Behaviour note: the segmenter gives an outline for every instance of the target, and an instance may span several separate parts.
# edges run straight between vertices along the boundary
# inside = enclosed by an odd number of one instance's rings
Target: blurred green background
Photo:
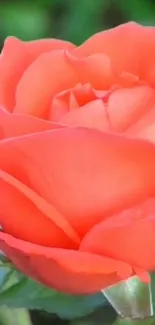
[[[24,40],[34,39],[48,37],[55,37],[69,40],[77,44],[80,43],[95,32],[115,26],[121,23],[131,20],[135,20],[141,23],[155,25],[155,0],[26,0],[21,0],[17,1],[11,0],[0,0],[0,38],[1,46],[6,36],[11,35],[15,35]]]
[[[13,35],[18,37],[23,40],[29,40],[50,37],[69,40],[79,45],[82,42],[94,33],[102,30],[117,26],[118,24],[133,20],[146,25],[155,25],[155,0],[27,0],[11,1],[5,0],[0,0],[0,47],[2,47],[5,38],[9,35]],[[113,323],[116,317],[115,313],[109,305],[99,308],[94,312],[88,316],[80,319],[75,319],[71,321],[66,319],[64,320],[59,318],[55,315],[50,315],[43,312],[39,312],[35,311],[30,314],[34,325],[47,325],[51,324],[58,325],[105,325]],[[0,320],[0,325],[2,322],[2,317]]]

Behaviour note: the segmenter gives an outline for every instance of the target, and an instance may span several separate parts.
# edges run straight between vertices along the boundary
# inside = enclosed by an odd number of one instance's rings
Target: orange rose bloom
[[[68,42],[53,39],[24,42],[12,37],[7,39],[0,57],[0,222],[2,229],[0,236],[0,248],[19,269],[31,277],[47,285],[64,292],[79,294],[96,292],[137,273],[143,281],[149,281],[147,272],[155,269],[155,28],[141,26],[134,23],[128,23],[107,31],[96,34],[78,47]]]

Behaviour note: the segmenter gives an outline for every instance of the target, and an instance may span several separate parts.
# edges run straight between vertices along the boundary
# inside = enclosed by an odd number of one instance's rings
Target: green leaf
[[[10,309],[6,307],[2,307],[1,309],[0,307],[0,325],[32,325],[28,311],[25,309]]]
[[[50,289],[45,287],[38,283],[20,274],[14,270],[7,269],[9,270],[3,274],[3,280],[1,284],[0,293],[0,306],[6,305],[11,308],[18,308],[35,309],[44,310],[48,312],[57,314],[61,318],[71,319],[84,316],[94,311],[98,307],[108,303],[107,301],[101,293],[96,294],[92,295],[79,296],[71,295],[66,295]]]
[[[150,318],[142,319],[138,319],[134,320],[129,318],[117,318],[116,322],[112,325],[154,325],[155,323],[155,318],[153,317],[148,317]]]

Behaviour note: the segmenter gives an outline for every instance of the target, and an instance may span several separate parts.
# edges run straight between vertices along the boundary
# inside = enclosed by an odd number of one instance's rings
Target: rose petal
[[[71,87],[76,84],[78,80],[78,76],[72,68],[67,61],[65,56],[64,51],[53,51],[48,53],[41,55],[25,72],[18,85],[16,95],[16,106],[13,112],[20,113],[24,113],[44,117],[48,116],[48,109],[52,100],[52,97],[58,92]]]
[[[145,126],[145,128],[144,128],[137,133],[136,131],[136,136],[143,139],[149,140],[155,143],[155,123],[151,123],[150,125]]]
[[[62,125],[72,126],[76,127],[79,126],[86,127],[94,129],[96,129],[104,131],[108,131],[110,130],[110,126],[108,117],[106,109],[104,104],[102,100],[95,100],[91,102],[78,109],[74,110],[71,111],[66,114],[65,113],[59,121]]]
[[[62,105],[65,109],[64,108],[64,113],[65,113],[73,109],[78,108],[83,105],[92,100],[96,99],[95,91],[89,83],[84,85],[80,83],[78,84],[76,84],[75,87],[65,90],[57,94],[56,95],[53,99],[52,104],[52,110],[56,111],[59,106],[62,107]],[[60,118],[62,114],[60,114]]]
[[[57,94],[53,99],[49,114],[49,119],[53,121],[59,121],[63,115],[67,113],[70,109],[75,109],[79,107],[78,101],[77,100],[74,95],[73,91],[73,87],[72,89],[66,90]]]
[[[34,205],[33,200],[30,200],[19,191],[13,187],[2,181],[0,181],[1,208],[0,209],[1,212],[0,217],[0,223],[4,231],[18,238],[32,242],[38,244],[51,247],[62,247],[75,248],[74,243],[66,236],[65,232],[61,230],[50,220]]]
[[[75,45],[70,42],[58,39],[54,39],[48,38],[50,39],[44,39],[36,40],[32,41],[24,42],[25,46],[30,54],[35,59],[40,55],[43,53],[48,52],[54,50],[61,50],[66,49],[70,50],[76,47]]]
[[[21,271],[44,284],[63,292],[77,294],[86,294],[96,292],[102,289],[132,275],[132,269],[128,264],[108,258],[101,257],[97,255],[83,252],[62,249],[46,248],[22,241],[4,233],[0,232],[0,247],[6,255],[8,255],[11,260]]]
[[[50,114],[50,107],[53,99],[56,94],[74,86],[79,82],[83,84],[90,82],[94,88],[101,89],[105,88],[108,89],[110,85],[113,85],[114,75],[108,58],[103,55],[95,55],[83,60],[78,60],[67,52],[63,51],[54,51],[42,55],[26,70],[18,85],[16,95],[16,105],[14,112],[24,113],[39,116],[44,118],[48,118]]]
[[[0,105],[4,107],[8,110],[12,111],[13,107],[15,103],[15,89],[18,82],[24,70],[28,66],[29,62],[29,59],[23,42],[13,37],[9,37],[11,38],[7,38],[4,44],[3,50],[2,54],[0,58]]]
[[[113,91],[109,97],[108,105],[107,109],[107,113],[109,117],[111,128],[114,132],[122,132],[131,127],[145,115],[147,111],[151,110],[154,105],[155,101],[155,91],[151,87],[144,85],[131,88],[118,89],[115,91]]]
[[[141,79],[146,81],[154,86],[154,79],[155,70],[154,66],[155,48],[155,27],[145,27],[133,22],[129,22],[118,26],[114,28],[95,34],[80,46],[73,50],[73,54],[78,57],[82,57],[96,53],[103,53],[107,55],[110,59],[115,70],[119,73],[122,71],[125,71],[137,76]]]
[[[66,51],[66,57],[71,66],[75,69],[76,69],[76,72],[79,76],[79,82],[83,83],[89,83],[91,84],[93,88],[104,90],[107,90],[112,86],[119,81],[118,77],[115,72],[111,63],[111,61],[107,55],[99,53],[96,53],[87,57],[81,58],[77,58],[77,57],[72,51],[68,51],[67,53]]]
[[[48,130],[61,127],[57,124],[50,121],[45,120],[41,119],[28,115],[25,116],[20,114],[13,114],[6,111],[1,108],[0,109],[0,132],[1,130],[0,136],[1,140],[3,138],[13,137],[26,134],[33,133],[41,131]]]
[[[110,59],[115,70],[119,73],[122,71],[126,71],[132,74],[137,75],[142,79],[154,84],[154,80],[152,70],[154,68],[155,46],[155,27],[145,27],[133,22],[129,22],[103,32],[98,33],[94,35],[85,42],[79,47],[73,50],[73,54],[78,57],[82,57],[96,53],[103,53],[107,55]]]
[[[139,43],[139,38],[142,38],[144,28],[138,24],[132,22],[130,23],[122,24],[115,28],[110,29],[106,31],[100,32],[94,35],[85,42],[80,46],[73,50],[73,54],[79,57],[82,57],[90,55],[94,53],[103,53],[108,56],[114,65],[115,69],[119,72],[123,70],[135,74],[139,74],[140,67],[138,62],[139,56],[141,52],[137,50]],[[145,49],[143,46],[143,52]]]
[[[45,234],[42,235],[40,226],[44,224],[45,230],[50,223],[44,218],[45,217],[51,221],[52,221],[51,226],[49,229],[52,237],[52,232],[56,230],[57,235],[64,231],[63,238],[65,233],[71,241],[75,244],[74,247],[78,247],[80,241],[78,236],[67,221],[55,208],[36,193],[11,175],[1,170],[0,169],[1,197],[5,199],[3,201],[1,204],[1,210],[0,222],[4,230],[21,238],[32,241],[36,239],[38,243],[44,241],[44,244],[47,244]],[[34,228],[32,226],[32,234],[29,230],[29,225],[25,230],[24,226],[27,221],[26,215],[30,215],[28,214],[32,212],[32,220],[31,226],[35,225]],[[39,225],[40,233],[36,234],[33,240],[33,233],[36,231],[35,226],[41,219],[41,224]],[[62,242],[58,239],[59,246],[63,244],[62,243],[68,246],[68,240],[62,238]],[[55,245],[55,235],[50,241],[51,246]],[[15,228],[12,226],[13,220],[15,223]],[[47,236],[47,243],[49,240],[49,236]],[[37,214],[37,212],[35,208],[39,209]],[[37,219],[37,215],[40,217]],[[8,199],[9,201],[10,204],[8,204]],[[42,218],[41,212],[43,216]]]
[[[129,207],[154,194],[155,192],[155,175],[154,171],[155,161],[155,148],[153,144],[140,140],[126,138],[126,137],[103,133],[95,130],[83,129],[64,128],[25,136],[0,142],[0,167],[31,188],[55,207],[69,222],[76,231],[82,236],[94,225],[113,213]]]
[[[94,88],[88,83],[83,85],[79,83],[74,88],[68,89],[64,91],[57,94],[53,99],[50,111],[50,119],[54,121],[58,121],[67,113],[72,110],[74,110],[96,99],[100,98],[104,98],[108,91],[92,89]]]
[[[136,137],[152,141],[153,142],[155,142],[155,121],[154,123],[155,117],[155,102],[150,102],[149,104],[148,102],[148,107],[147,112],[145,112],[143,116],[137,121],[137,123],[131,125],[125,132],[125,133],[127,136]]]
[[[71,43],[63,41],[50,39],[48,40],[41,40],[30,42],[23,42],[18,39],[14,37],[8,37],[5,41],[2,54],[0,58],[0,105],[4,106],[7,109],[11,111],[15,104],[15,89],[25,69],[42,53],[57,49],[70,49],[74,47]]]
[[[155,199],[154,199],[140,205],[129,210],[125,210],[119,215],[110,218],[93,227],[86,235],[81,244],[80,250],[105,256],[109,256],[113,258],[119,259],[125,262],[127,262],[133,266],[137,266],[145,270],[155,270],[155,235],[154,237],[155,229]]]

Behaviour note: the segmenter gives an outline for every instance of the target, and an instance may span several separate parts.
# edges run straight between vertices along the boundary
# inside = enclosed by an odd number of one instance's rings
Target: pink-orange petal
[[[77,126],[86,127],[93,129],[104,131],[110,131],[110,127],[108,115],[106,110],[105,105],[101,99],[97,99],[99,100],[94,100],[87,104],[77,109],[71,111],[63,115],[59,121],[62,125],[72,126],[77,127]]]
[[[32,133],[58,128],[61,126],[52,122],[28,115],[17,114],[13,114],[4,110],[4,109],[0,108],[0,129],[1,131],[0,136],[1,140],[3,138],[13,137],[22,135]]]
[[[50,117],[49,115],[50,120],[58,121],[67,113],[80,107],[81,106],[83,106],[91,101],[92,101],[99,98],[104,98],[104,97],[107,93],[107,91],[93,89],[92,85],[88,83],[84,84],[83,84],[78,83],[74,88],[68,89],[64,91],[59,93],[53,98],[51,107],[50,112]]]
[[[121,213],[106,220],[98,224],[91,229],[89,233],[87,233],[80,246],[80,250],[88,252],[105,256],[109,256],[112,258],[121,260],[128,263],[133,266],[137,266],[137,273],[139,267],[140,269],[150,271],[155,269],[155,235],[154,237],[155,229],[155,198],[144,203],[129,210],[125,210]]]
[[[143,85],[130,88],[121,88],[116,90],[112,92],[109,98],[107,106],[107,113],[109,117],[111,128],[114,132],[122,132],[136,124],[136,122],[140,120],[147,112],[151,110],[155,103],[155,90],[150,87],[146,85]]]
[[[80,294],[86,294],[96,292],[102,289],[132,275],[132,269],[128,264],[108,258],[98,256],[98,255],[82,252],[70,250],[43,247],[19,240],[7,234],[0,232],[0,247],[3,251],[21,271],[35,279],[53,288],[67,293]],[[117,274],[122,269],[123,273],[121,276]]]
[[[152,102],[151,105],[149,105],[147,110],[136,123],[132,124],[125,132],[125,133],[127,136],[136,137],[152,141],[153,142],[155,142],[155,120],[154,122],[155,114],[155,100],[153,104]]]
[[[41,215],[37,222],[37,213],[33,212],[37,208],[43,215],[45,217],[49,220],[54,224],[54,228],[58,228],[58,235],[62,232],[74,243],[75,243],[75,247],[78,247],[80,241],[78,236],[74,230],[70,225],[66,219],[55,209],[55,207],[50,204],[44,199],[36,193],[30,188],[25,185],[11,175],[0,169],[1,193],[2,198],[4,194],[4,202],[1,203],[2,206],[0,212],[2,216],[2,227],[4,227],[5,231],[8,231],[8,226],[10,234],[13,231],[12,226],[12,222],[7,218],[11,219],[12,215],[12,210],[10,206],[7,201],[7,194],[10,201],[10,204],[14,205],[16,202],[16,207],[15,211],[19,209],[16,217],[16,212],[14,215],[15,218],[17,218],[16,222],[19,224],[19,228],[14,228],[18,237],[21,235],[19,230],[21,227],[24,237],[25,233],[24,227],[21,225],[29,220],[26,218],[26,213],[31,213],[31,210],[34,215],[33,221],[34,229],[32,229],[32,235],[35,230],[35,224],[39,223],[40,218],[42,223],[44,227],[44,218],[41,219]],[[39,233],[35,235],[38,237],[45,238],[43,234]],[[45,219],[45,230],[48,223]],[[22,206],[25,211],[23,212],[24,216],[22,216]],[[52,239],[52,232],[51,234],[51,242],[53,246]],[[18,206],[18,199],[19,200],[19,208]],[[28,210],[30,206],[30,211]],[[28,236],[28,233],[25,235]],[[59,237],[58,240],[59,243]]]
[[[73,49],[74,45],[68,42],[57,40],[52,39],[32,41],[33,42],[23,42],[18,39],[14,37],[8,37],[5,42],[2,53],[0,57],[0,105],[11,111],[12,111],[15,104],[15,95],[16,87],[22,75],[27,67],[40,55],[45,52],[58,49]]]
[[[15,103],[15,90],[18,82],[21,76],[28,65],[29,63],[29,58],[23,42],[13,37],[8,37],[5,42],[2,53],[0,57],[0,105],[6,108],[7,110],[12,111],[13,108]]]
[[[92,87],[97,89],[106,90],[108,89],[116,83],[119,82],[118,77],[108,56],[102,53],[93,53],[93,54],[83,58],[79,58],[71,51],[66,51],[66,57],[73,69],[76,69],[76,73],[78,74],[80,83],[89,83],[93,86]]]
[[[127,71],[134,74],[139,75],[139,71],[140,71],[138,59],[140,54],[138,48],[137,50],[138,44],[138,39],[142,37],[144,28],[138,24],[132,22],[130,23],[123,24],[111,29],[95,34],[80,46],[73,50],[73,54],[78,57],[82,57],[90,55],[96,53],[102,53],[108,56],[114,65],[115,69],[119,72],[123,71]]]
[[[69,53],[69,51],[53,51],[42,55],[26,70],[18,85],[16,95],[16,105],[14,112],[24,113],[39,116],[44,118],[48,118],[50,114],[50,107],[53,99],[56,94],[74,86],[78,83],[91,83],[93,87],[100,89],[108,89],[114,82],[115,76],[108,58],[103,55],[93,55],[85,59],[78,59]]]
[[[66,49],[70,50],[75,48],[76,46],[70,42],[58,39],[47,38],[47,39],[34,40],[32,41],[24,42],[26,48],[33,59],[35,59],[40,55],[46,52],[48,52],[54,50],[61,50]]]
[[[155,27],[148,27],[140,25],[134,22],[129,22],[108,30],[95,34],[80,46],[73,50],[73,54],[79,57],[84,57],[90,55],[94,53],[103,53],[107,55],[110,59],[115,70],[119,73],[124,71],[137,76],[142,80],[146,81],[154,86],[154,77],[155,71],[154,66],[155,48]]]
[[[56,208],[68,221],[81,237],[95,224],[105,219],[113,213],[129,207],[147,198],[155,193],[155,175],[154,171],[155,161],[155,146],[148,142],[142,140],[130,139],[123,136],[100,132],[96,130],[80,128],[64,128],[55,130],[47,131],[6,140],[0,142],[0,167],[7,172],[31,188]]]
[[[74,70],[70,65],[66,59],[65,53],[62,49],[61,51],[54,51],[43,54],[38,57],[34,62],[25,72],[19,82],[16,93],[16,106],[14,110],[15,113],[29,114],[45,118],[48,117],[48,110],[50,106],[53,96],[57,93],[67,88],[70,88],[78,82],[78,77]]]

